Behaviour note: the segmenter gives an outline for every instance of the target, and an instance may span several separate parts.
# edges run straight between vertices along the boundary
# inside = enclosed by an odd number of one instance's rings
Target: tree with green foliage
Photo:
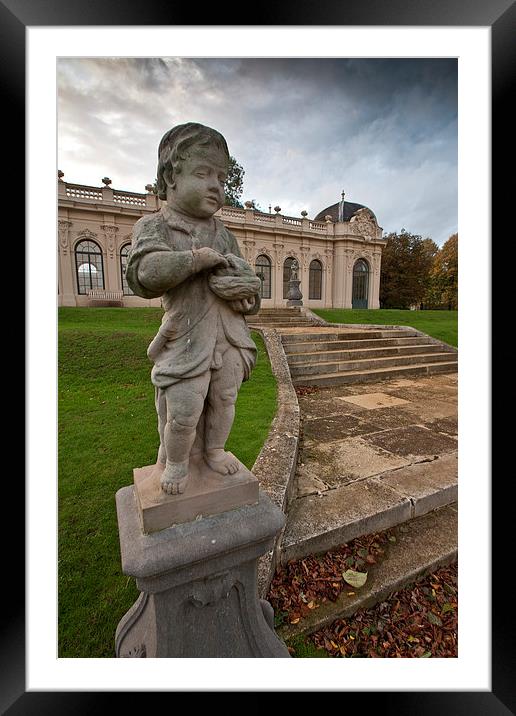
[[[387,242],[382,254],[380,289],[380,304],[382,308],[394,308],[405,309],[415,304],[420,305],[428,291],[430,274],[433,264],[434,258],[438,251],[437,245],[429,238],[423,239],[418,235],[414,235],[402,229],[400,233],[392,232],[386,236]]]
[[[430,307],[442,307],[452,311],[458,308],[458,235],[456,232],[447,240],[434,257],[433,263],[430,274],[430,280],[429,287],[425,301]]]
[[[240,208],[244,208],[240,201],[243,190],[243,179],[245,172],[241,165],[236,160],[233,156],[230,156],[227,178],[224,186],[225,194],[225,205]]]

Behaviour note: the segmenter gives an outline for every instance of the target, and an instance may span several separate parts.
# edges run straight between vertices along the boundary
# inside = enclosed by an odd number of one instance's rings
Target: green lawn
[[[154,404],[154,390],[150,380],[151,363],[146,356],[146,348],[160,325],[162,309],[61,308],[59,312],[58,446],[59,460],[59,554],[58,569],[59,591],[59,657],[114,657],[114,631],[119,620],[134,602],[138,594],[133,579],[121,574],[115,500],[115,493],[119,488],[132,483],[132,469],[155,462],[159,442]],[[261,336],[253,331],[253,337],[258,348],[258,362],[250,380],[242,385],[237,402],[236,417],[227,446],[247,467],[251,468],[266,438],[276,410],[276,386]]]
[[[373,324],[410,326],[457,348],[458,342],[458,311],[424,310],[413,311],[409,310],[383,309],[374,310],[370,309],[318,309],[313,312],[329,322],[356,324]]]

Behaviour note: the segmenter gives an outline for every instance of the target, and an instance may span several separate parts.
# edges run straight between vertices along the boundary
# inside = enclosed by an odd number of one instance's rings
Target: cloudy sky
[[[103,176],[110,176],[113,188],[140,192],[156,178],[157,147],[163,134],[174,125],[194,120],[217,129],[226,137],[230,152],[245,169],[243,201],[254,199],[264,211],[279,204],[283,214],[297,216],[305,209],[310,217],[339,200],[343,189],[347,200],[371,207],[385,232],[405,230],[431,238],[440,245],[457,229],[457,64],[455,59],[307,59],[75,58],[58,60],[58,166],[65,174],[64,181],[99,186]]]

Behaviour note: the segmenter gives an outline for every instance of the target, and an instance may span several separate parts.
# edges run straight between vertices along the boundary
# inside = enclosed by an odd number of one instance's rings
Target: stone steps
[[[352,341],[363,340],[393,339],[417,338],[421,339],[421,335],[414,331],[399,329],[364,329],[342,330],[336,331],[323,328],[317,331],[309,330],[298,332],[282,332],[282,342],[287,353],[293,349],[293,344],[318,344],[322,342]]]
[[[281,309],[261,309],[257,314],[246,316],[246,321],[250,327],[259,326],[274,328],[307,327],[313,325],[310,318],[302,314],[299,307],[292,307],[291,309],[287,308]]]
[[[418,355],[396,355],[385,357],[374,357],[357,359],[325,361],[295,364],[289,364],[292,378],[297,380],[307,378],[311,376],[321,377],[338,373],[342,375],[351,372],[361,372],[372,370],[385,370],[392,367],[398,368],[404,366],[456,361],[456,355],[445,352],[426,352]]]
[[[301,307],[283,308],[265,308],[261,307],[257,315],[272,315],[270,316],[287,315],[289,316],[294,315],[301,315]]]
[[[416,331],[404,328],[376,327],[372,328],[335,327],[324,326],[303,331],[285,331],[280,334],[294,385],[313,386],[327,386],[360,382],[367,382],[405,375],[421,375],[438,372],[457,372],[457,353],[455,349]]]
[[[290,366],[333,363],[343,361],[353,361],[365,359],[401,356],[414,356],[423,354],[438,353],[443,353],[442,347],[436,344],[425,344],[420,345],[398,346],[359,348],[340,350],[317,351],[308,353],[298,353],[288,354],[288,361]]]
[[[396,541],[389,544],[385,557],[381,563],[368,567],[368,577],[365,585],[359,589],[353,589],[355,595],[349,596],[347,590],[340,595],[335,602],[328,601],[321,604],[308,615],[296,624],[285,624],[277,629],[278,636],[287,642],[294,637],[310,634],[340,618],[347,619],[361,609],[367,609],[387,599],[395,592],[413,583],[443,566],[456,562],[458,551],[457,511],[456,502],[449,505],[432,511],[422,516],[414,518],[393,530]]]
[[[248,322],[249,329],[258,328],[281,329],[290,327],[293,325],[300,327],[306,325],[300,322],[292,323],[294,322],[286,323],[277,322],[275,323],[270,323],[266,321],[255,322],[257,323]]]
[[[309,318],[299,317],[285,318],[271,317],[273,318],[257,316],[255,320],[249,319],[246,321],[250,324],[262,325],[266,324],[272,326],[282,326],[286,327],[291,326],[305,326],[309,327],[311,324]]]
[[[446,372],[457,372],[458,364],[456,358],[454,361],[450,361],[431,363],[421,363],[413,365],[391,366],[391,367],[357,371],[337,372],[333,373],[296,376],[293,380],[293,385],[314,386],[327,386],[359,382],[371,382],[398,377],[407,377],[421,375],[427,375]]]
[[[343,485],[320,493],[293,499],[289,505],[287,521],[281,544],[281,563],[286,564],[289,560],[302,558],[310,554],[320,554],[358,537],[390,528],[457,501],[457,452],[451,452],[431,461],[426,460]]]
[[[357,349],[365,350],[369,348],[385,348],[401,346],[413,346],[430,345],[426,338],[417,336],[409,337],[363,339],[352,339],[328,341],[327,340],[313,341],[284,341],[284,350],[289,359],[295,355],[304,353],[309,354],[330,351],[345,351]]]

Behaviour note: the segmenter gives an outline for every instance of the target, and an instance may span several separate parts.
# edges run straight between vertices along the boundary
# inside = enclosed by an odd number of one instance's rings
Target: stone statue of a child
[[[258,312],[260,280],[242,257],[236,239],[213,214],[223,205],[229,155],[225,138],[215,130],[196,123],[187,123],[173,128],[164,135],[159,145],[157,178],[158,195],[168,203],[158,212],[141,218],[134,226],[132,246],[127,265],[127,281],[135,293],[146,298],[161,297],[165,313],[157,335],[149,346],[148,355],[154,363],[150,378],[155,386],[160,442],[158,460],[164,467],[161,477],[161,488],[168,494],[182,494],[188,481],[190,457],[202,456],[211,469],[221,474],[236,473],[240,464],[223,450],[234,419],[236,397],[242,381],[248,379],[256,361],[256,349],[243,315]]]

